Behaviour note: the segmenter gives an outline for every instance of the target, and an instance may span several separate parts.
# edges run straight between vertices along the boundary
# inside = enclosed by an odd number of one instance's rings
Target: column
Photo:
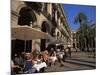
[[[57,23],[57,11],[55,11],[55,20]]]
[[[47,11],[51,16],[52,14],[52,4],[50,2],[47,6]]]

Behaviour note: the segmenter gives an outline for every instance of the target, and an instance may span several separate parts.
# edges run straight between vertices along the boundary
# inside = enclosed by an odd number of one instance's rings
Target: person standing
[[[71,58],[71,49],[72,48],[68,47],[68,53]]]

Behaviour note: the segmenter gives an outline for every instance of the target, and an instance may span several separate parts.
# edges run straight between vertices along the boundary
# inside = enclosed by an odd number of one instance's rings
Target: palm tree
[[[87,49],[88,52],[89,50],[89,34],[90,26],[86,23],[85,25],[85,23],[81,26],[83,26],[82,29],[83,27],[83,32],[84,38],[85,46]]]
[[[79,23],[80,25],[85,22],[87,22],[87,17],[83,12],[79,12],[74,18],[74,23]]]
[[[79,23],[80,25],[79,32],[78,37],[79,35],[79,39],[80,49],[83,50],[85,49],[83,48],[87,45],[86,44],[87,39],[83,38],[87,36],[86,34],[87,32],[87,23],[86,25],[87,21],[87,17],[83,12],[79,12],[74,18],[74,23]]]
[[[92,49],[95,48],[95,44],[96,32],[96,25],[94,24],[90,26],[89,36],[90,40],[90,45]]]

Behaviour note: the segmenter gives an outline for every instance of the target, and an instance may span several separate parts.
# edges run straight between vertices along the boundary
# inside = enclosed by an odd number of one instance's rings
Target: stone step
[[[67,59],[64,61],[75,64],[88,66],[91,67],[96,68],[96,64],[95,63],[91,63],[84,61],[86,62],[76,60],[68,59]]]
[[[83,59],[79,58],[71,58],[71,60],[75,60],[83,62],[94,63],[95,64],[96,63],[96,59],[90,60],[92,59],[87,60],[89,59],[81,58]]]

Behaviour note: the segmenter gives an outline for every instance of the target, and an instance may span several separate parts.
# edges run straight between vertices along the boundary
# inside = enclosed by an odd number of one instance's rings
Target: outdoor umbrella
[[[48,34],[38,30],[38,29],[33,28],[28,26],[18,26],[20,25],[12,27],[11,28],[11,37],[14,38],[22,40],[26,40],[39,39],[49,39],[49,35]]]
[[[11,29],[11,38],[19,39],[22,40],[26,40],[24,41],[28,40],[39,39],[49,39],[50,35],[48,35],[48,34],[38,30],[38,29],[33,28],[26,25],[24,26],[15,25],[17,26],[12,26]],[[26,42],[25,45],[26,47]]]

